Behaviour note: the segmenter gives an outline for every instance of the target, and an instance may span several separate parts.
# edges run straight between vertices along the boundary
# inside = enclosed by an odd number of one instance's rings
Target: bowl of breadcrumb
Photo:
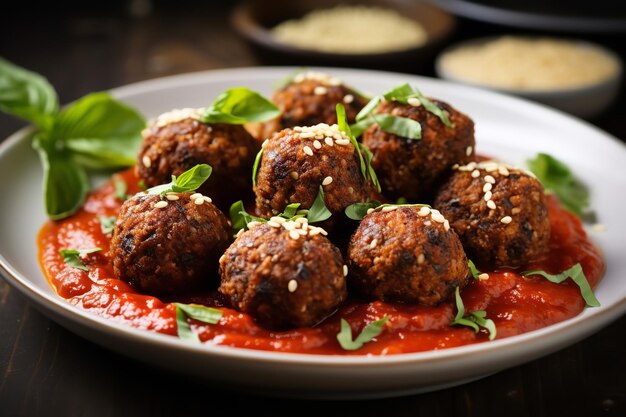
[[[232,26],[248,43],[261,62],[268,64],[346,66],[416,72],[430,65],[433,57],[455,28],[456,21],[453,16],[426,2],[403,0],[382,0],[348,1],[312,0],[298,1],[281,0],[276,2],[248,1],[235,8],[231,17]]]
[[[581,40],[546,37],[514,36],[502,36],[468,40],[452,46],[444,51],[438,56],[435,65],[438,76],[448,80],[490,89],[540,102],[574,115],[585,118],[592,118],[600,114],[610,106],[619,93],[623,69],[620,58],[613,52],[602,46]]]

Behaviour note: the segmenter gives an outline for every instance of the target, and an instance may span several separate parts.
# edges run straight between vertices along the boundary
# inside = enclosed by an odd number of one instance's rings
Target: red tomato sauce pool
[[[203,342],[253,349],[316,354],[341,355],[347,354],[368,355],[384,355],[440,349],[488,341],[488,335],[485,329],[476,334],[471,328],[449,326],[456,312],[453,301],[434,307],[414,306],[350,300],[332,316],[316,327],[282,331],[271,331],[258,326],[250,316],[226,307],[216,290],[171,300],[220,308],[224,313],[218,324],[212,325],[190,319],[191,326]],[[127,284],[114,276],[108,253],[110,238],[101,231],[99,216],[115,216],[122,203],[114,197],[114,186],[109,182],[89,196],[83,208],[75,216],[56,222],[50,221],[43,226],[38,237],[40,263],[46,276],[58,295],[74,305],[108,319],[138,328],[176,336],[175,305],[152,296],[140,294]],[[552,227],[548,253],[516,272],[512,270],[482,271],[489,273],[489,280],[473,280],[461,293],[466,312],[485,310],[497,327],[497,338],[503,338],[541,328],[576,316],[586,307],[578,287],[569,279],[560,284],[554,284],[541,277],[523,277],[518,272],[538,268],[556,274],[577,263],[581,264],[592,288],[598,284],[605,266],[598,250],[588,238],[578,218],[561,208],[556,198],[549,198],[549,213]],[[342,349],[336,339],[342,317],[349,322],[355,336],[366,324],[389,315],[382,334],[358,350],[350,352]],[[82,261],[90,270],[84,271],[67,266],[59,253],[60,249],[78,249],[100,247],[102,251],[87,255]],[[131,169],[119,175],[128,183],[130,194],[138,192],[137,179]]]

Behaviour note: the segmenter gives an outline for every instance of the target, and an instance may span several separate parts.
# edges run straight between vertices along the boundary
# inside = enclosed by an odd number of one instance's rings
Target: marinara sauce
[[[108,253],[110,238],[102,232],[99,216],[116,216],[122,203],[114,197],[114,185],[110,181],[89,196],[81,210],[70,218],[45,224],[38,235],[39,259],[45,275],[59,296],[76,306],[108,319],[138,328],[176,336],[175,306],[169,302],[197,303],[222,309],[223,315],[218,324],[212,325],[190,319],[191,326],[203,342],[245,348],[286,352],[335,355],[383,355],[433,350],[488,341],[488,334],[484,329],[477,333],[466,327],[449,327],[457,311],[453,301],[434,307],[349,300],[333,315],[315,327],[273,332],[257,325],[251,316],[228,308],[216,291],[193,294],[175,299],[165,300],[139,293],[130,286],[114,276]],[[472,280],[461,292],[466,312],[484,310],[497,326],[497,338],[503,338],[541,328],[576,316],[586,307],[578,287],[569,279],[558,285],[538,276],[522,277],[520,271],[535,269],[557,274],[579,262],[592,288],[596,286],[606,267],[598,250],[587,236],[579,219],[561,207],[555,197],[549,197],[548,202],[551,230],[549,249],[542,257],[520,269],[482,270],[490,275],[488,280]],[[342,317],[349,322],[355,336],[366,324],[389,315],[383,333],[357,351],[344,351],[336,340]],[[82,259],[89,272],[67,266],[59,253],[60,249],[78,249],[100,247],[102,251],[90,254]],[[132,169],[118,175],[128,183],[130,193],[138,192],[136,177]]]

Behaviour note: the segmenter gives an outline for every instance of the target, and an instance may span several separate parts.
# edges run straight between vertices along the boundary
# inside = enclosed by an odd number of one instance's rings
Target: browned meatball
[[[196,204],[196,199],[191,199],[189,193],[171,195],[169,199],[180,198],[172,201],[168,199],[162,200],[160,196],[139,194],[123,203],[117,219],[112,236],[110,251],[115,275],[145,293],[157,295],[168,295],[206,286],[213,282],[217,274],[218,260],[228,246],[230,239],[230,228],[224,215],[212,204],[202,197],[203,204]]]
[[[425,207],[406,206],[395,209],[391,207],[379,209],[364,217],[351,239],[348,251],[350,271],[350,283],[361,293],[369,297],[384,301],[416,303],[433,306],[449,299],[457,286],[463,287],[469,279],[468,262],[459,239],[440,213]]]
[[[320,185],[324,184],[325,204],[333,214],[342,213],[347,206],[356,202],[367,201],[369,190],[368,185],[360,169],[358,154],[347,136],[338,130],[336,125],[331,126],[322,124],[310,127],[297,127],[293,129],[286,129],[273,135],[264,145],[262,158],[258,172],[255,189],[257,210],[260,216],[268,217],[280,213],[290,203],[301,203],[303,208],[310,208],[318,194]]]
[[[261,139],[267,138],[272,134],[288,127],[315,125],[321,123],[332,124],[337,123],[335,107],[337,103],[343,103],[349,123],[353,123],[358,112],[367,104],[367,100],[358,93],[342,84],[340,80],[325,74],[313,72],[304,72],[299,74],[289,83],[275,93],[272,100],[280,109],[282,113],[280,117],[264,124],[261,130]]]
[[[474,123],[469,117],[459,112],[446,103],[436,100],[432,100],[438,107],[447,112],[454,127],[448,127],[434,114],[426,110],[424,106],[414,106],[391,101],[383,101],[374,112],[409,118],[420,122],[422,129],[422,139],[408,139],[384,131],[376,124],[369,127],[363,134],[363,143],[374,155],[372,164],[381,182],[383,194],[389,198],[396,199],[403,196],[411,201],[422,201],[430,196],[437,184],[448,172],[453,164],[463,164],[473,160],[475,143],[474,134]]]
[[[157,122],[143,132],[143,141],[138,156],[137,173],[148,187],[170,182],[172,175],[179,175],[198,164],[209,164],[213,169],[211,177],[199,190],[213,199],[216,205],[226,211],[232,202],[242,199],[246,200],[250,199],[251,179],[250,174],[259,144],[241,125],[217,124],[208,125],[191,117],[169,123],[161,123]]]
[[[252,316],[260,323],[268,327],[277,328],[305,327],[314,325],[333,313],[347,296],[343,262],[340,252],[327,238],[320,234],[321,228],[306,225],[306,231],[300,222],[284,222],[284,219],[276,219],[282,223],[275,222],[258,225],[240,235],[220,260],[221,285],[219,291],[228,297],[233,307]]]
[[[540,182],[528,173],[494,161],[487,161],[458,167],[447,183],[443,185],[433,204],[449,219],[451,226],[459,236],[468,255],[476,262],[494,267],[523,265],[546,250],[550,234],[550,226],[544,190]]]

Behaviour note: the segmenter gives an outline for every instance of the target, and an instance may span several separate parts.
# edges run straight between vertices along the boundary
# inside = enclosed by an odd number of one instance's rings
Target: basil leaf
[[[370,201],[361,203],[355,203],[348,206],[344,211],[347,217],[353,220],[357,220],[357,221],[361,220],[366,216],[369,209],[374,209],[382,204],[378,201],[372,200],[374,201]]]
[[[293,203],[288,205],[280,215],[282,217],[289,219],[293,218],[296,214],[300,205],[302,204],[298,203]]]
[[[366,130],[372,125],[376,123],[375,119],[371,118],[373,117],[369,117],[350,125],[350,127],[351,131],[355,137],[360,137],[363,133]]]
[[[81,206],[89,191],[89,184],[87,176],[83,168],[76,163],[71,154],[64,150],[58,150],[48,139],[41,135],[35,135],[32,146],[38,151],[44,172],[43,185],[44,200],[47,214],[52,220],[58,220],[74,214]]]
[[[261,122],[275,118],[280,115],[280,111],[277,106],[259,94],[244,87],[237,87],[225,91],[218,96],[212,104],[208,107],[199,119],[205,123],[213,123],[242,124],[252,122]]]
[[[395,205],[404,205],[408,204],[408,200],[404,197],[399,197],[396,201]]]
[[[256,179],[259,166],[262,158],[263,152],[263,148],[261,148],[257,154],[253,165],[252,176],[252,180],[253,186],[256,186]]]
[[[212,169],[208,164],[198,164],[183,173],[177,177],[172,174],[172,180],[169,184],[164,184],[149,188],[146,192],[153,195],[158,194],[162,195],[168,192],[185,193],[196,191],[211,175]]]
[[[369,178],[374,186],[377,192],[381,192],[381,185],[377,177],[377,175],[371,163],[373,158],[372,152],[368,149],[361,143],[359,143],[359,147],[361,151],[365,156],[365,161]]]
[[[367,171],[367,167],[364,159],[361,153],[361,149],[356,139],[352,133],[346,117],[345,107],[340,103],[336,103],[336,112],[339,130],[345,133],[349,138],[357,153],[359,158],[361,171],[364,178],[366,179],[368,178]]]
[[[481,271],[479,271],[476,267],[474,263],[471,259],[468,259],[468,266],[470,270],[471,274],[474,279],[479,279],[480,274],[481,276]]]
[[[229,212],[231,220],[231,226],[234,231],[237,232],[242,229],[247,229],[247,224],[253,221],[262,222],[266,222],[268,220],[254,216],[248,213],[245,209],[243,202],[240,200],[231,205]]]
[[[455,294],[455,298],[457,313],[453,321],[448,326],[460,325],[472,328],[476,332],[480,331],[480,327],[485,328],[489,333],[489,340],[495,339],[497,332],[495,324],[491,319],[486,319],[486,311],[476,311],[466,315],[464,306],[460,295],[460,291],[459,287],[456,287]]]
[[[545,153],[540,153],[533,159],[526,160],[530,169],[537,177],[547,191],[555,193],[565,208],[582,218],[585,210],[589,205],[589,192],[586,186],[581,183],[574,175],[567,165],[555,158]]]
[[[350,325],[345,319],[341,318],[341,330],[336,336],[339,343],[344,350],[350,350],[350,351],[359,349],[366,343],[371,341],[375,337],[381,334],[385,323],[389,319],[388,315],[367,325],[357,337],[356,339],[352,340],[352,333]]]
[[[454,124],[450,120],[446,112],[441,109],[433,102],[423,95],[419,90],[415,89],[412,97],[416,98],[419,100],[426,110],[432,113],[438,117],[447,127],[453,128]]]
[[[134,165],[136,161],[136,153],[142,140],[141,132],[145,125],[145,120],[137,111],[116,100],[106,93],[93,93],[81,98],[59,113],[53,134],[55,138],[63,141],[66,147],[72,151],[83,165],[93,168],[102,169],[115,168]]]
[[[365,119],[375,110],[382,100],[382,96],[376,96],[371,99],[361,111],[357,114],[355,119],[357,122],[361,121]],[[355,136],[360,136],[356,134],[355,132]]]
[[[379,114],[371,116],[383,131],[402,137],[409,139],[421,139],[422,135],[421,125],[418,121],[405,117],[396,116],[385,114]]]
[[[95,248],[81,249],[77,250],[73,249],[63,249],[59,250],[60,255],[62,256],[64,261],[68,266],[85,271],[89,271],[89,268],[82,263],[80,256],[96,252],[102,250],[102,248],[97,247]]]
[[[54,89],[45,78],[33,72],[26,70],[0,58],[0,110],[10,113],[33,123],[43,130],[50,130],[54,123],[54,117],[58,111],[58,99]]]
[[[315,199],[306,216],[309,223],[320,222],[326,220],[331,217],[332,213],[328,209],[325,204],[323,187],[320,184],[318,193]]]
[[[127,190],[127,184],[125,180],[121,176],[117,175],[112,175],[112,181],[114,188],[114,194],[117,199],[121,201],[125,201],[128,197]]]
[[[200,340],[197,334],[192,331],[191,327],[187,321],[187,316],[183,310],[175,303],[176,310],[176,314],[177,334],[180,339],[194,343],[200,343]]]
[[[526,271],[521,273],[523,276],[540,275],[546,278],[551,282],[559,284],[568,278],[570,278],[577,284],[580,289],[581,294],[588,307],[599,307],[600,303],[595,296],[593,291],[590,286],[580,263],[577,263],[568,269],[558,274],[550,274],[541,270],[534,270]]]
[[[415,91],[408,83],[400,85],[389,90],[382,94],[384,98],[389,101],[397,101],[406,104],[407,99],[413,95]]]
[[[116,216],[109,216],[111,217],[103,216],[98,216],[98,219],[100,223],[102,233],[110,236],[113,232],[116,219]]]
[[[190,304],[174,303],[175,306],[184,312],[187,316],[199,321],[206,323],[213,324],[217,324],[222,316],[222,311],[217,309],[195,304]]]

